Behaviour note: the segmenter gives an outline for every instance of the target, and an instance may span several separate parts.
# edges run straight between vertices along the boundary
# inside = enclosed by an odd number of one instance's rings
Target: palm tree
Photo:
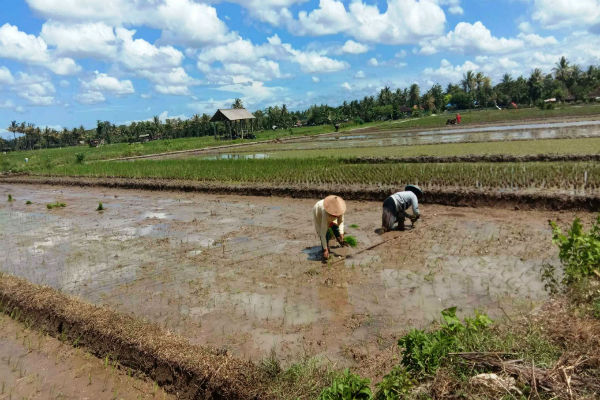
[[[559,61],[553,69],[555,76],[556,79],[561,81],[565,84],[571,72],[571,69],[567,60],[564,56],[562,56]]]
[[[468,93],[475,89],[476,85],[476,77],[472,70],[470,70],[463,74],[463,78],[461,81],[461,85],[464,91]]]
[[[533,70],[533,71],[528,81],[527,81],[529,92],[530,98],[534,103],[541,98],[543,86],[543,75],[541,69],[537,68]]]
[[[244,108],[244,106],[242,100],[240,98],[236,98],[231,106],[235,109],[239,109]]]

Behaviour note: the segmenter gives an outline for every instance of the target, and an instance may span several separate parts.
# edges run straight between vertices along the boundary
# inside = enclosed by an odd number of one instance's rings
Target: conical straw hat
[[[344,214],[346,210],[346,203],[341,197],[333,195],[325,197],[323,204],[325,209],[328,214],[335,216],[340,216]]]

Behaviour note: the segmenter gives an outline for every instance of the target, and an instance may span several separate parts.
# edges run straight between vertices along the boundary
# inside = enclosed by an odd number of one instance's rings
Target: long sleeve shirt
[[[343,235],[344,233],[344,216],[342,215],[338,217],[333,216],[327,213],[324,208],[322,199],[314,205],[313,210],[313,217],[315,228],[317,233],[320,238],[323,249],[327,249],[328,247],[326,236],[327,235],[327,231],[331,225],[336,224],[339,228],[340,234]]]
[[[412,211],[414,216],[420,216],[417,197],[413,192],[409,191],[404,191],[395,193],[391,196],[396,204],[398,210],[406,210],[410,207],[412,207]]]

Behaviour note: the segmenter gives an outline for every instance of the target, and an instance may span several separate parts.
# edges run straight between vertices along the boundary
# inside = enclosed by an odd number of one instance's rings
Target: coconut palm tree
[[[555,78],[560,81],[564,83],[566,83],[566,82],[569,77],[571,73],[571,66],[570,68],[569,63],[567,60],[564,56],[562,56],[559,61],[553,69],[553,71],[555,74]]]

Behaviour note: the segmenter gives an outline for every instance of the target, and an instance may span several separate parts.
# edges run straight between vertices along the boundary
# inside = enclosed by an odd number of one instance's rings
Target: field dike
[[[370,164],[393,163],[449,163],[472,162],[551,162],[574,161],[600,161],[600,154],[548,154],[526,155],[521,156],[515,155],[500,154],[492,155],[487,154],[485,155],[443,156],[426,156],[404,157],[357,157],[343,160],[344,163],[351,164]]]
[[[301,198],[321,198],[334,193],[348,200],[382,201],[399,188],[395,186],[301,185],[291,185],[281,186],[255,183],[233,184],[218,182],[207,182],[184,180],[140,178],[141,179],[112,178],[66,177],[53,177],[22,175],[5,176],[0,178],[0,183],[13,184],[43,184],[63,186],[97,187],[194,192],[231,195],[270,196]],[[596,211],[600,210],[600,195],[574,195],[559,193],[535,192],[508,192],[454,188],[425,188],[426,192],[422,204],[436,204],[452,206],[509,208],[551,210],[575,210]]]
[[[213,349],[192,345],[186,340],[153,324],[101,307],[92,305],[61,293],[52,288],[36,285],[16,277],[0,274],[0,310],[27,325],[64,341],[84,348],[95,355],[143,373],[148,376],[169,392],[182,399],[264,399],[271,398],[266,392],[264,382],[254,364],[240,360]]]

